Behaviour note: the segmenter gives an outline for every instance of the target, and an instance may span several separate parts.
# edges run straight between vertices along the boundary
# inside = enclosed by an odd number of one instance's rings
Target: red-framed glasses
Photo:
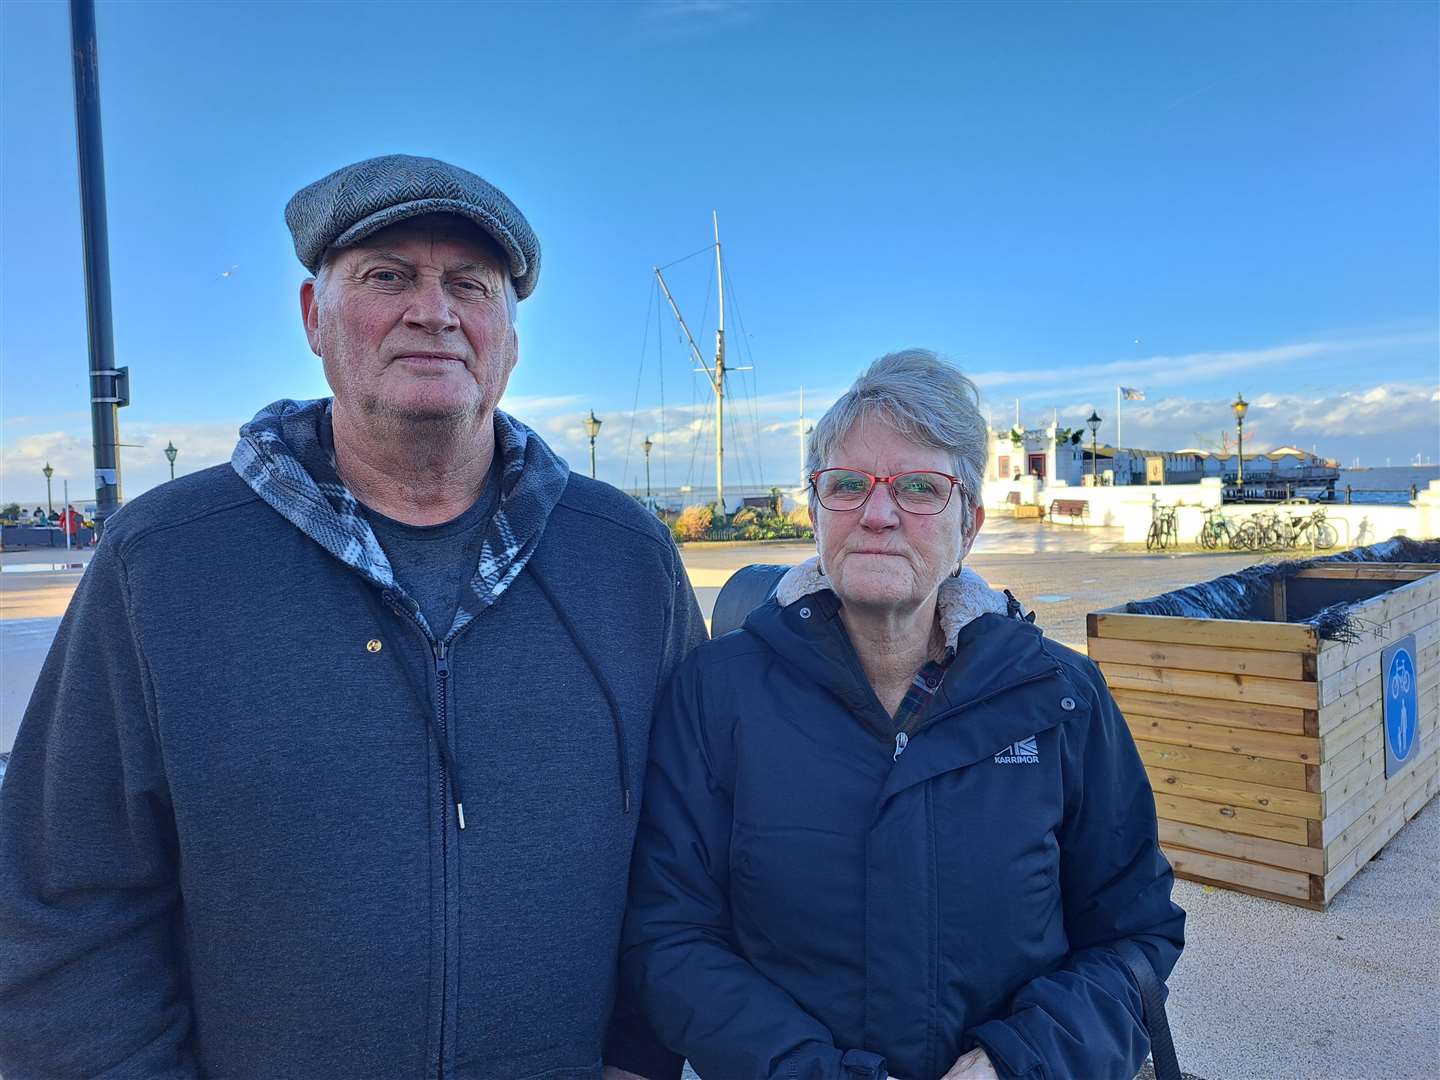
[[[931,470],[915,470],[889,476],[877,476],[861,470],[846,468],[828,468],[814,471],[809,478],[821,507],[831,511],[852,511],[863,507],[878,483],[886,483],[897,506],[908,513],[919,515],[934,515],[944,511],[961,482],[957,476]]]

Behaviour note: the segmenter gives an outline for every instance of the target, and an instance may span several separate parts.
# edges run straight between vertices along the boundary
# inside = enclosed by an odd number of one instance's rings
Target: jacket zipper
[[[1051,672],[1034,676],[1013,684],[1008,685],[967,703],[947,713],[943,713],[927,718],[910,732],[904,730],[897,732],[894,738],[894,750],[892,761],[897,762],[913,737],[939,720],[947,716],[960,713],[1021,687],[1050,678],[1059,673],[1058,668]]]
[[[444,1080],[445,1019],[448,1002],[448,776],[443,746],[440,751],[440,832],[442,847],[442,894],[444,906],[442,910],[442,966],[438,1056],[436,1080]],[[448,679],[450,674],[449,647],[445,640],[435,641],[422,624],[411,614],[387,600],[387,604],[419,632],[431,649],[434,662],[437,685],[435,708],[441,737],[448,738]],[[457,808],[457,824],[464,829],[463,809]]]
[[[439,1055],[437,1067],[437,1080],[443,1080],[444,1072],[445,1021],[448,1004],[448,809],[447,789],[448,777],[442,748],[440,765],[441,809],[442,871],[444,906],[442,906],[443,949],[439,1036]],[[437,685],[436,705],[440,737],[447,740],[449,658],[445,640],[440,640],[433,647]],[[458,825],[463,829],[463,811],[459,811]]]

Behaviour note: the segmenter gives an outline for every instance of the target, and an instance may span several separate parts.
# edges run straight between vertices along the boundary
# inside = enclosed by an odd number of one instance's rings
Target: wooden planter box
[[[1088,655],[1098,663],[1131,729],[1155,794],[1161,844],[1178,876],[1321,910],[1440,787],[1437,721],[1440,680],[1440,565],[1404,563],[1338,563],[1308,567],[1274,583],[1268,604],[1273,621],[1187,618],[1129,614],[1117,608],[1088,615]],[[1419,713],[1419,758],[1386,780],[1380,661],[1387,645],[1415,633]],[[1315,627],[1294,621],[1340,601],[1356,602],[1348,611],[1361,633],[1355,644],[1320,639]]]

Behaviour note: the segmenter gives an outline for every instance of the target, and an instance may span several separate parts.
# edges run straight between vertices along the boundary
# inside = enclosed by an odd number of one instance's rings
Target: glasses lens
[[[848,510],[857,508],[864,503],[872,484],[872,479],[864,473],[845,469],[828,469],[820,472],[817,477],[817,495],[822,506],[831,510]]]
[[[901,508],[916,514],[937,514],[946,508],[951,496],[952,482],[948,476],[938,472],[916,471],[897,475],[892,482],[892,489]]]

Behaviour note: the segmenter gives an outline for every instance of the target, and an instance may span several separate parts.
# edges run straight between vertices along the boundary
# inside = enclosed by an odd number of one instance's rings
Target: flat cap
[[[385,155],[346,166],[301,189],[286,203],[285,216],[299,261],[315,274],[327,249],[352,245],[385,227],[420,215],[448,213],[468,218],[492,238],[507,256],[517,299],[530,296],[538,280],[540,254],[538,239],[520,211],[503,193],[476,174],[437,159],[404,155]]]

